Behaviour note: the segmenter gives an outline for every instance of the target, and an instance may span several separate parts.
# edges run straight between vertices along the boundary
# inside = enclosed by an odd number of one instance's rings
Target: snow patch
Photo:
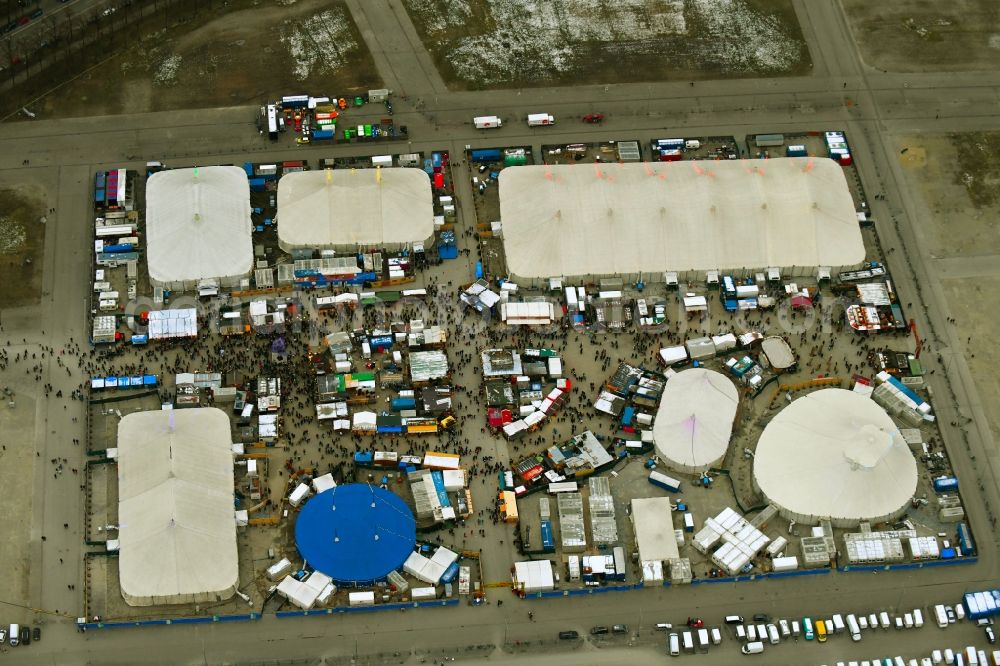
[[[175,84],[177,81],[177,77],[182,60],[181,56],[177,54],[172,54],[165,59],[159,66],[154,74],[153,79],[154,83],[161,85],[168,86]]]
[[[312,74],[319,74],[335,70],[342,65],[345,57],[357,48],[345,9],[341,7],[335,10],[331,9],[309,17],[301,22],[287,22],[281,40],[288,50],[294,62],[293,74],[299,80],[304,80]]]
[[[13,254],[18,252],[23,249],[26,241],[26,232],[23,226],[19,223],[8,217],[0,217],[0,254]]]
[[[704,38],[707,42],[704,53],[708,60],[717,63],[727,71],[734,72],[778,71],[791,67],[800,58],[800,47],[798,42],[785,34],[778,20],[755,11],[742,0],[692,0],[691,8],[708,33]]]

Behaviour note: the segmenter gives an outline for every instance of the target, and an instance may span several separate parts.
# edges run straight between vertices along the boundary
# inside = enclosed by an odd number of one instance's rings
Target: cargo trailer
[[[496,116],[481,116],[479,117],[474,117],[473,122],[476,129],[498,128],[502,126],[502,120]]]

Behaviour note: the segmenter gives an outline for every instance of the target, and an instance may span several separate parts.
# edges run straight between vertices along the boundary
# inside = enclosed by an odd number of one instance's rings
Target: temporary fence
[[[253,621],[261,619],[262,613],[248,613],[246,614],[202,616],[198,617],[172,618],[141,620],[104,621],[77,623],[78,630],[110,629],[167,625],[181,625],[204,624],[231,622]]]
[[[889,571],[900,571],[936,567],[975,564],[979,559],[974,556],[970,557],[966,557],[943,560],[932,560],[909,563],[873,565],[850,565],[839,568],[838,571],[845,572],[866,572]]]
[[[284,618],[329,615],[356,612],[373,612],[393,610],[404,610],[410,608],[444,607],[458,605],[459,599],[440,599],[436,600],[419,601],[387,604],[380,604],[369,606],[354,606],[306,610],[281,611],[274,613],[277,618]]]

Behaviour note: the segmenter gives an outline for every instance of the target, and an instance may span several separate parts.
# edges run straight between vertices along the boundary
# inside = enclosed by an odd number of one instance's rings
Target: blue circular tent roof
[[[415,521],[412,512],[402,499],[390,491],[365,484],[347,484],[322,492],[307,501],[299,513],[295,529],[296,543],[301,555],[311,567],[324,573],[340,584],[363,584],[382,580],[392,571],[401,567],[414,548],[416,538]]]

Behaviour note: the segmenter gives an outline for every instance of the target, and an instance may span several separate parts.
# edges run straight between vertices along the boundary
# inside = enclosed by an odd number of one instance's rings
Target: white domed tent
[[[848,390],[831,388],[815,391],[796,400],[786,407],[767,425],[758,442],[754,462],[754,485],[768,500],[777,505],[784,517],[808,524],[815,524],[822,519],[830,519],[835,527],[854,527],[861,521],[884,522],[899,516],[904,512],[917,487],[917,468],[915,459],[898,429],[886,412],[868,397]]]
[[[243,169],[229,165],[166,170],[152,175],[147,182],[146,200],[147,256],[149,275],[154,286],[177,291],[192,291],[203,281],[213,281],[223,287],[237,287],[241,279],[248,277],[253,265],[249,181]]]
[[[653,435],[657,452],[669,467],[686,473],[699,473],[721,462],[727,451],[739,400],[739,394],[733,382],[723,374],[703,368],[692,368],[676,374],[667,382],[654,423]]]

